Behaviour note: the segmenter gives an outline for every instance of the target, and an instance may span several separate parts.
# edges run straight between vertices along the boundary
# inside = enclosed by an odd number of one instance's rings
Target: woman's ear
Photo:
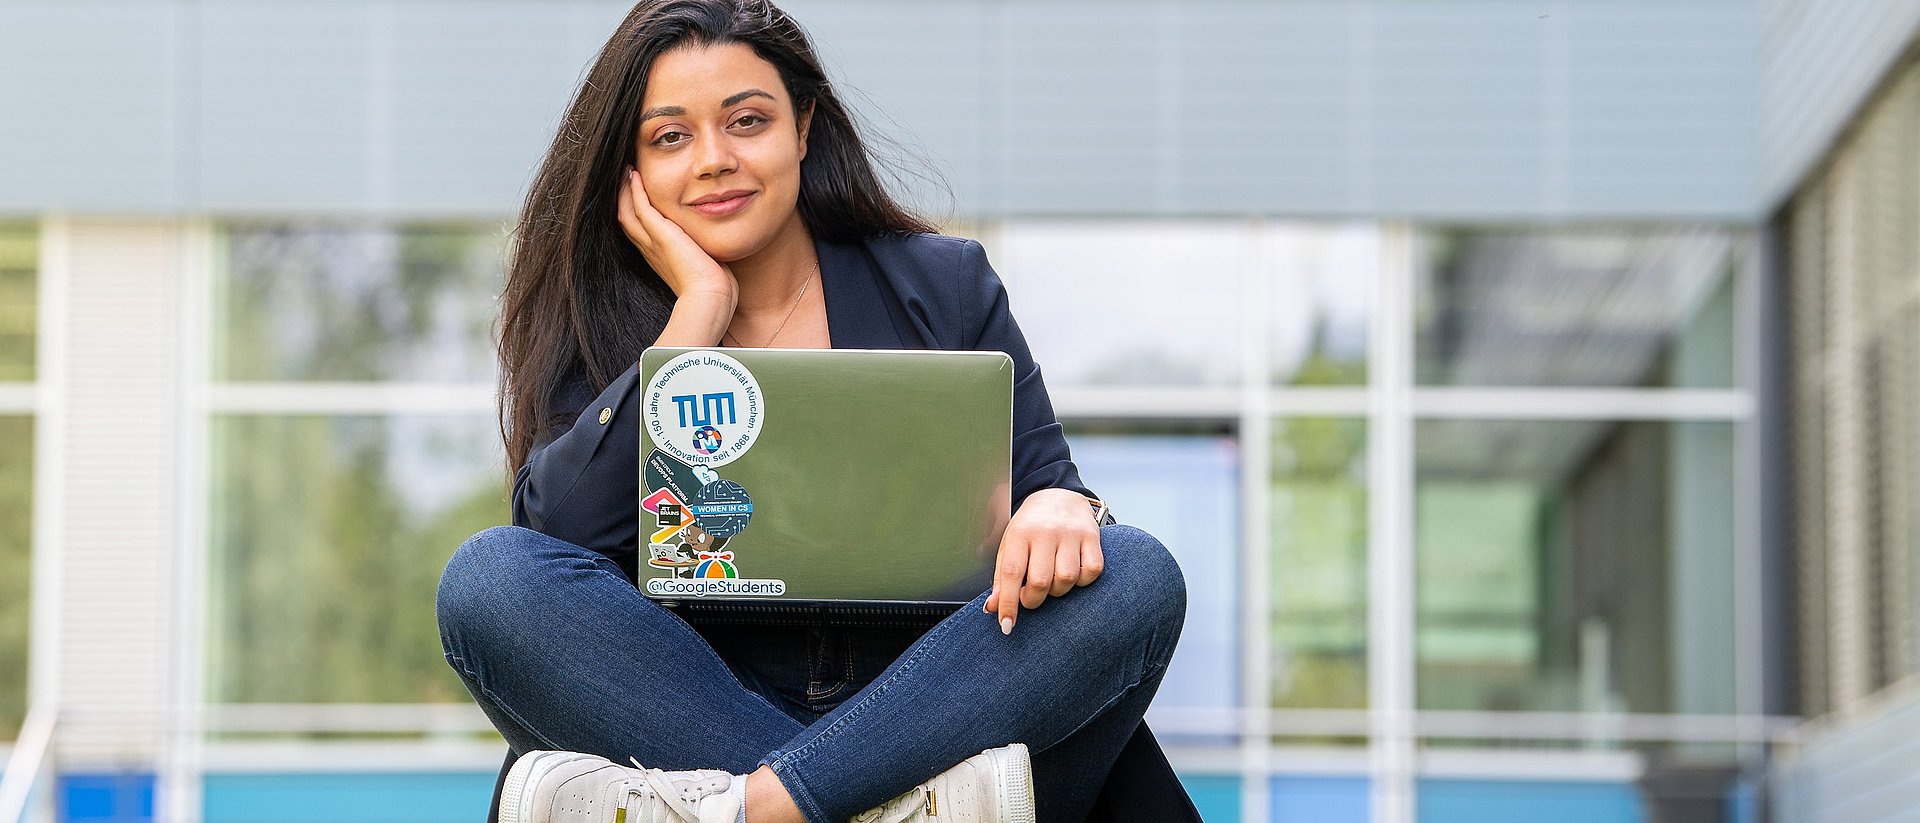
[[[814,101],[809,101],[798,117],[798,135],[800,143],[799,159],[804,160],[808,146],[808,137],[811,120],[814,110]]]

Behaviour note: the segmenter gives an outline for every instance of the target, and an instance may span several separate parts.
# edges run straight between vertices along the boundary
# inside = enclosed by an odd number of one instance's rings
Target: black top
[[[1014,364],[1012,499],[1015,510],[1032,491],[1062,487],[1091,496],[1081,481],[1036,365],[1009,309],[1006,291],[978,242],[930,233],[841,244],[815,240],[832,348],[981,350],[1006,352]],[[538,434],[528,461],[517,474],[513,494],[513,523],[588,548],[613,559],[631,579],[638,575],[638,520],[639,403],[631,401],[639,383],[637,362],[598,393],[579,375],[557,392],[549,411],[559,423]],[[602,410],[612,411],[602,424]]]

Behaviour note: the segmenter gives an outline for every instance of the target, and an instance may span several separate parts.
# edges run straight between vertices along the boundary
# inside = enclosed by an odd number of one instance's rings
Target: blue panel
[[[1237,823],[1240,819],[1240,780],[1236,777],[1209,775],[1205,776],[1181,775],[1181,781],[1205,823]]]
[[[1271,782],[1271,820],[1275,823],[1367,823],[1370,815],[1369,780],[1361,777],[1276,777]]]
[[[1642,823],[1646,820],[1638,793],[1631,784],[1596,782],[1554,782],[1421,780],[1418,787],[1418,818],[1421,823],[1540,823]]]
[[[64,823],[147,823],[153,820],[155,775],[148,773],[124,773],[120,774],[76,774],[62,775],[57,779],[59,818]]]
[[[1728,811],[1726,823],[1758,823],[1761,819],[1759,809],[1759,793],[1754,776],[1749,774],[1735,781],[1728,789],[1727,805]]]
[[[205,823],[441,823],[465,823],[486,818],[496,774],[488,773],[342,774],[232,774],[207,776],[204,793]]]
[[[1073,436],[1069,443],[1087,486],[1109,503],[1118,520],[1150,532],[1169,548],[1185,574],[1189,592],[1187,616],[1181,639],[1153,704],[1158,708],[1230,709],[1238,705],[1237,586],[1231,573],[1239,544],[1237,483],[1239,471],[1236,448],[1229,438],[1197,436]],[[1174,736],[1174,730],[1158,730],[1162,737]]]

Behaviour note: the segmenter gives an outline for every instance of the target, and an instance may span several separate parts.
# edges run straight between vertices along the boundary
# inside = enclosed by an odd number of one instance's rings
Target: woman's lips
[[[691,208],[706,216],[717,217],[728,215],[745,208],[757,193],[750,193],[729,199],[702,204],[692,205]]]

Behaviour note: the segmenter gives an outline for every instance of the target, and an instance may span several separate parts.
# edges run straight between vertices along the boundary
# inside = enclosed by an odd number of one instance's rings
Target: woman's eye
[[[745,114],[734,121],[734,125],[742,125],[743,123],[747,126],[757,125],[760,122],[764,122],[766,119],[754,114]]]
[[[670,131],[660,135],[653,140],[654,145],[668,146],[675,145],[684,142],[690,136],[685,133],[677,131]]]

